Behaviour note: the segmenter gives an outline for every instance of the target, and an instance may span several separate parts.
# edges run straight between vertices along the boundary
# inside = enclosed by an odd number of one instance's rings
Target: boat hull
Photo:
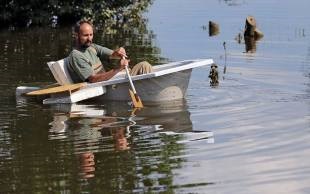
[[[143,102],[155,102],[172,101],[182,99],[186,97],[187,90],[193,68],[201,67],[213,64],[213,59],[196,59],[194,60],[187,60],[158,65],[153,65],[153,72],[139,75],[131,76],[133,82],[139,96]],[[120,72],[111,79],[104,81],[93,83],[88,83],[84,86],[76,90],[65,90],[58,93],[52,93],[46,94],[43,104],[74,103],[89,99],[121,101],[131,101],[129,93],[130,85],[128,81],[128,78],[125,72]],[[32,90],[37,90],[32,87],[25,87],[21,86],[16,88],[16,94],[20,96]],[[52,64],[59,64],[56,62]]]
[[[150,78],[149,79],[137,80],[133,82],[137,91],[137,93],[140,97],[143,102],[152,102],[169,101],[181,99],[185,97],[191,75],[192,69],[182,71],[168,74],[162,76]],[[124,83],[107,86],[106,87],[107,92],[101,96],[97,97],[103,100],[131,101],[129,94],[130,86],[128,82]]]

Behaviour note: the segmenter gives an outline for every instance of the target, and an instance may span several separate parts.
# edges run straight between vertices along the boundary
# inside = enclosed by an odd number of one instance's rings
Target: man
[[[86,20],[80,20],[76,25],[74,29],[75,41],[75,47],[70,54],[69,57],[68,71],[74,83],[85,82],[96,82],[108,80],[110,79],[119,72],[122,71],[129,62],[127,58],[125,49],[121,47],[115,50],[114,51],[108,48],[92,43],[93,37],[93,26],[91,22]],[[137,74],[148,73],[152,71],[152,66],[148,62],[144,61],[144,62],[139,63],[132,68],[131,74]],[[105,71],[102,62],[102,60],[106,62],[113,58],[119,58],[119,66],[109,71]]]

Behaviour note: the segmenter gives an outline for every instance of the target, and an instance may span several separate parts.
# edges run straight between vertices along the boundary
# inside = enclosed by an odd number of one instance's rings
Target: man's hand
[[[127,57],[125,49],[122,47],[119,48],[113,51],[115,52],[112,53],[112,57],[117,57],[121,58],[125,57],[126,58]]]
[[[129,65],[130,60],[123,58],[120,60],[120,68],[118,69],[122,70],[125,69],[125,66]]]
[[[122,58],[120,61],[119,65],[120,66],[107,72],[100,72],[96,74],[89,76],[88,81],[92,83],[101,81],[105,81],[110,79],[119,72],[123,70],[128,65],[130,60],[126,59],[127,58]]]

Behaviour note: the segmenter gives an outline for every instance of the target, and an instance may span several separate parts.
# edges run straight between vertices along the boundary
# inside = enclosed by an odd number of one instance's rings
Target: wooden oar
[[[137,93],[134,85],[131,78],[128,68],[128,63],[125,67],[126,73],[130,83],[131,89],[129,89],[129,93],[133,103],[133,106],[136,108],[143,108],[143,105],[141,100]]]
[[[71,93],[71,91],[77,90],[87,85],[87,83],[85,82],[81,83],[73,84],[64,85],[56,87],[49,88],[43,89],[38,90],[27,93],[26,95],[40,95],[53,94],[58,93],[65,92],[67,91]]]

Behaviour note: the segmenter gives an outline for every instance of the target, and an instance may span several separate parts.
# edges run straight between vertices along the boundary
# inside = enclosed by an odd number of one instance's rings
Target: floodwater
[[[43,105],[36,101],[15,98],[15,88],[20,85],[43,85],[53,83],[53,79],[45,63],[66,56],[70,50],[70,28],[53,29],[43,28],[12,32],[0,31],[0,64],[1,68],[0,97],[0,193],[194,193],[282,193],[310,193],[310,52],[310,2],[306,0],[289,1],[259,0],[156,0],[145,15],[145,26],[139,30],[119,35],[112,32],[102,35],[97,33],[97,42],[111,47],[126,45],[133,60],[149,59],[153,62],[162,63],[166,61],[200,58],[213,58],[218,65],[219,77],[219,87],[209,87],[209,67],[200,68],[193,71],[186,100],[146,106],[144,109],[134,112],[126,102],[107,102],[101,103],[93,101],[71,105]],[[244,30],[245,18],[252,14],[256,19],[258,28],[264,33],[264,38],[245,46],[244,40],[236,38]],[[221,30],[218,35],[209,37],[208,24],[210,20],[219,24]],[[226,65],[226,74],[222,73]]]

